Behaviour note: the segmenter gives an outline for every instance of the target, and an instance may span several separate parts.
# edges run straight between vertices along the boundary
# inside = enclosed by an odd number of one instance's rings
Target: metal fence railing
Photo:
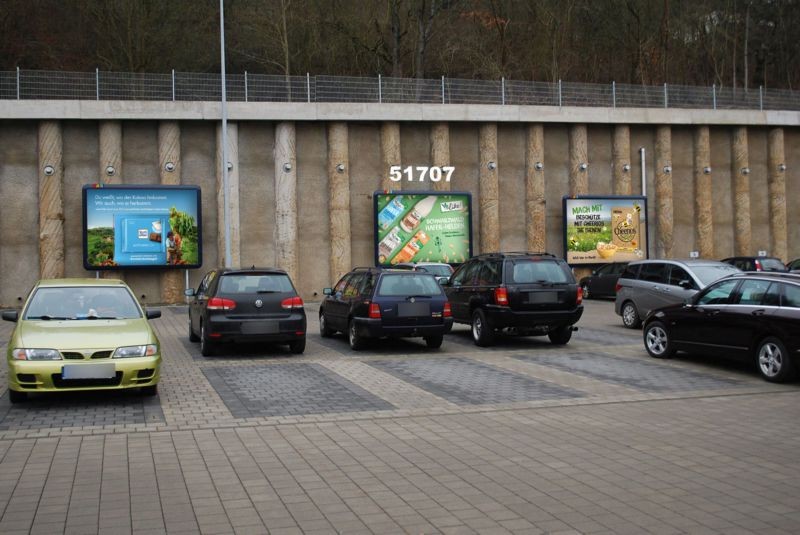
[[[666,84],[658,86],[561,82],[554,83],[512,80],[474,80],[447,78],[435,79],[417,79],[382,77],[307,76],[286,76],[245,73],[226,76],[226,92],[228,101],[257,102],[328,102],[381,103],[472,104],[560,106],[624,107],[711,109],[800,110],[800,92],[758,88],[704,87]],[[148,101],[217,101],[221,99],[221,75],[214,73],[127,73],[100,71],[90,72],[67,72],[18,69],[14,71],[0,71],[0,99],[143,100]]]

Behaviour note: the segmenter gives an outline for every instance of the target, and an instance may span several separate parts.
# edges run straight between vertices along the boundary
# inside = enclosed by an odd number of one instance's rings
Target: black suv
[[[569,342],[574,326],[583,313],[582,294],[570,268],[564,260],[547,253],[492,253],[475,256],[460,266],[444,286],[445,292],[451,304],[454,321],[471,325],[473,338],[478,346],[491,345],[496,332],[504,330],[512,334],[529,335],[548,335],[552,343],[561,345]]]
[[[352,350],[362,349],[368,338],[395,337],[423,337],[429,348],[440,348],[444,336],[452,327],[453,322],[449,303],[440,285],[432,274],[413,271],[376,268],[355,268],[341,278],[334,288],[324,288],[325,297],[319,309],[320,332],[323,337],[332,336],[337,330],[346,333]]]
[[[232,269],[220,268],[207,273],[196,290],[188,288],[184,293],[192,298],[189,307],[189,337],[192,342],[200,341],[201,354],[210,357],[223,342],[265,342],[288,343],[290,352],[297,354],[304,352],[306,341],[306,318],[303,302],[285,271],[271,268]]]

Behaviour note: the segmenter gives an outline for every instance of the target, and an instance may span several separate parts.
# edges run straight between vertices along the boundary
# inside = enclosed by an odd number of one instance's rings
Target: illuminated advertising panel
[[[594,264],[632,261],[647,258],[647,214],[645,197],[623,196],[608,196],[604,197],[580,196],[575,198],[563,197],[564,231],[565,254],[568,264]]]

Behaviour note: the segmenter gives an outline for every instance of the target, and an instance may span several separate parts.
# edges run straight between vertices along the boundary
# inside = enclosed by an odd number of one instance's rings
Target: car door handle
[[[756,316],[762,316],[765,314],[765,310],[763,309],[758,309],[751,312],[751,315]]]
[[[718,315],[720,311],[718,310],[705,310],[705,314],[708,316],[713,316]]]

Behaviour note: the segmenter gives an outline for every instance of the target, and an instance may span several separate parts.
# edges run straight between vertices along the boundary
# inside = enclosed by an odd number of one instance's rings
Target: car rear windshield
[[[88,319],[133,319],[142,317],[140,309],[129,291],[123,287],[40,287],[34,293],[26,310],[24,319],[33,320],[39,319],[44,320],[60,319],[65,320]]]
[[[551,260],[517,260],[512,263],[507,276],[510,283],[525,284],[541,282],[554,283],[569,283],[574,282],[574,278],[568,267],[564,264]]]
[[[721,278],[734,273],[740,272],[740,270],[734,266],[725,264],[726,265],[708,265],[692,266],[692,270],[696,277],[706,286],[715,281]]]
[[[442,294],[441,287],[432,275],[415,272],[407,274],[385,274],[381,279],[377,291],[377,295],[386,297],[399,296],[438,296]]]
[[[453,269],[448,265],[424,265],[418,266],[418,270],[419,269],[432,274],[436,276],[445,277],[449,277],[453,273]]]
[[[220,288],[219,293],[228,295],[235,294],[272,293],[280,293],[295,292],[288,275],[280,273],[275,274],[255,273],[249,274],[233,274],[223,275],[220,280]]]
[[[771,258],[761,258],[759,260],[764,271],[781,271],[779,272],[787,271],[787,269],[782,262],[777,259]]]

